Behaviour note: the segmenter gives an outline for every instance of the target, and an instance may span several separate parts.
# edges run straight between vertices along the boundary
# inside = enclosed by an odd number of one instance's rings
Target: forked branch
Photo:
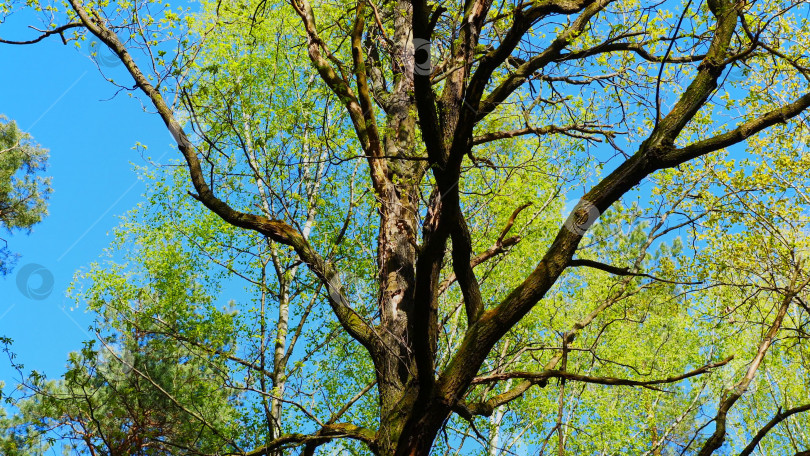
[[[526,380],[531,384],[541,384],[550,379],[555,378],[586,383],[616,386],[629,386],[652,387],[658,385],[674,383],[693,377],[707,373],[714,369],[725,365],[732,360],[733,355],[721,361],[710,363],[686,373],[661,379],[649,380],[635,380],[610,377],[595,377],[554,369],[549,369],[538,372],[525,372],[521,371],[501,373],[478,377],[471,381],[473,385],[490,383],[512,379],[521,379]],[[488,416],[499,406],[509,402],[520,396],[527,388],[525,384],[516,390],[510,390],[487,401],[468,405],[467,407],[473,414]]]

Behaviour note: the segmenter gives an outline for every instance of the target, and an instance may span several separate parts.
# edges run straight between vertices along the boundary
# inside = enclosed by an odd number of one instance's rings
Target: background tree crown
[[[30,232],[32,226],[38,223],[47,213],[47,198],[51,191],[49,178],[42,175],[47,166],[48,152],[32,142],[30,136],[19,129],[14,121],[9,121],[0,114],[0,226],[4,232],[9,233],[16,231]],[[0,274],[7,275],[14,262],[14,254],[9,250],[6,238],[0,238]]]

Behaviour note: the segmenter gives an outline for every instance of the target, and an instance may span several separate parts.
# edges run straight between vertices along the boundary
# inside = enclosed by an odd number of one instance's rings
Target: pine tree
[[[50,179],[41,175],[47,167],[48,151],[33,142],[28,134],[20,130],[14,121],[7,121],[5,117],[0,116],[0,226],[6,234],[16,231],[28,231],[47,214],[46,202],[51,191]],[[7,240],[0,236],[0,274],[4,275],[9,273],[16,257],[8,248]]]

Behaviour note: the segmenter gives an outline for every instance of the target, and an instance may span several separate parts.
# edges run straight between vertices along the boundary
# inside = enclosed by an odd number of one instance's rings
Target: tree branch
[[[525,203],[519,207],[512,213],[495,244],[485,251],[478,254],[470,260],[470,267],[473,268],[499,254],[504,252],[509,247],[516,244],[521,240],[521,236],[516,236],[505,238],[513,226],[516,218],[520,212],[533,204],[531,203]],[[442,295],[456,279],[456,273],[451,273],[446,279],[441,282],[437,289],[436,296]]]
[[[528,381],[515,388],[492,398],[484,402],[470,404],[466,407],[474,414],[488,416],[499,406],[509,402],[520,396],[532,385],[541,384],[551,378],[556,378],[587,383],[614,386],[636,386],[647,387],[678,382],[688,378],[707,373],[711,370],[725,365],[732,360],[733,355],[721,361],[707,364],[699,368],[683,374],[655,380],[635,380],[607,377],[594,377],[553,369],[549,369],[538,372],[526,372],[520,371],[495,374],[476,378],[472,381],[472,385],[489,383],[512,379],[523,379]]]
[[[736,10],[728,8],[718,21],[709,50],[698,68],[698,72],[671,111],[653,130],[637,152],[590,190],[572,212],[535,270],[497,306],[486,312],[467,332],[455,354],[438,380],[446,398],[458,398],[465,392],[491,349],[551,288],[568,265],[586,230],[572,230],[570,226],[580,226],[579,220],[592,220],[591,209],[602,213],[649,174],[666,166],[660,159],[663,150],[671,150],[675,138],[703,105],[715,88],[724,68],[723,63],[737,24]],[[579,28],[584,28],[589,18],[598,12],[604,3],[592,4],[557,40],[564,41],[548,49],[559,49],[571,39],[568,35]],[[488,97],[485,104],[499,103],[512,89],[510,85],[518,81],[509,78]],[[494,105],[488,108],[481,106],[485,113],[494,109]]]
[[[345,404],[337,411],[332,414],[330,418],[325,424],[331,425],[350,409],[352,405],[360,399],[377,384],[377,380],[373,380],[354,396]]]
[[[560,58],[562,50],[587,27],[593,17],[613,0],[602,0],[596,1],[591,0],[578,2],[564,1],[556,5],[567,5],[563,12],[570,14],[581,11],[580,16],[554,39],[549,47],[520,66],[494,89],[490,93],[485,99],[481,100],[484,91],[492,71],[506,59],[517,44],[533,21],[533,15],[527,14],[529,20],[516,29],[519,34],[513,38],[516,42],[509,41],[511,30],[507,35],[506,41],[512,48],[502,46],[491,52],[483,60],[471,82],[466,103],[475,110],[474,123],[478,121],[494,110],[502,102],[526,81],[528,77],[549,63]],[[547,7],[555,2],[550,2],[543,5]],[[491,58],[491,64],[487,58]]]
[[[266,445],[242,454],[241,456],[269,456],[273,454],[273,450],[295,446],[314,444],[315,445],[320,445],[337,438],[348,438],[360,441],[369,446],[369,448],[376,452],[376,442],[373,431],[347,423],[338,423],[325,425],[317,432],[313,434],[288,434],[280,437],[270,442]]]
[[[712,369],[725,365],[733,359],[732,355],[723,360],[715,363],[710,363],[684,374],[668,377],[664,379],[650,380],[635,380],[607,377],[593,377],[555,369],[536,372],[519,371],[495,374],[475,378],[472,382],[473,385],[478,384],[482,384],[518,378],[530,380],[538,382],[552,378],[560,378],[568,380],[605,385],[630,386],[647,386],[677,382],[692,377],[706,373]]]
[[[364,2],[358,4],[356,17],[352,35],[352,53],[355,65],[355,73],[361,94],[359,100],[351,88],[348,82],[337,74],[330,63],[321,53],[321,49],[326,50],[326,45],[320,37],[318,32],[313,10],[309,0],[291,0],[291,4],[301,19],[307,36],[309,57],[321,77],[346,108],[352,121],[358,139],[369,161],[372,181],[378,193],[382,193],[384,186],[387,181],[387,170],[383,161],[371,158],[381,155],[379,139],[369,94],[364,61],[362,55],[362,47],[360,41],[364,27]]]
[[[565,135],[597,141],[602,141],[589,135],[602,135],[609,138],[616,134],[611,131],[601,130],[578,125],[570,125],[564,126],[551,125],[542,127],[530,127],[513,130],[488,133],[474,137],[472,143],[474,145],[478,145],[498,140],[533,134],[538,135],[543,135],[553,133],[560,133]]]
[[[783,123],[805,111],[810,105],[810,92],[796,99],[791,103],[772,110],[746,122],[727,132],[692,144],[679,149],[672,149],[660,157],[664,166],[672,167],[702,155],[722,149],[738,143],[767,128],[779,123]]]
[[[656,56],[651,54],[645,49],[641,43],[618,43],[612,42],[599,45],[588,49],[576,51],[561,55],[557,60],[560,61],[566,61],[582,59],[596,55],[613,52],[633,52],[645,60],[655,63],[686,63],[699,62],[705,58],[705,54],[701,54],[673,57]]]
[[[755,450],[759,443],[767,434],[771,429],[792,415],[810,410],[810,404],[807,404],[789,409],[782,412],[781,407],[777,410],[777,414],[764,426],[760,429],[751,441],[739,454],[739,456],[749,456]]]
[[[31,26],[28,27],[41,33],[39,37],[31,40],[21,41],[7,40],[0,37],[0,43],[4,44],[19,45],[23,45],[34,44],[54,34],[58,34],[62,40],[63,44],[67,44],[67,40],[63,34],[65,31],[70,29],[84,27],[83,23],[71,23],[49,30],[39,30]]]
[[[778,309],[776,317],[761,341],[756,354],[749,365],[745,375],[730,390],[726,392],[718,407],[718,411],[714,419],[715,425],[715,431],[706,441],[697,456],[709,456],[720,447],[725,439],[726,431],[726,421],[727,415],[730,410],[747,389],[754,377],[769,348],[773,342],[781,326],[790,304],[798,293],[809,283],[810,279],[795,288],[798,272],[798,267],[788,287],[789,292],[784,297]]]
[[[657,281],[667,283],[689,285],[698,285],[703,283],[702,281],[696,282],[680,282],[663,279],[644,273],[634,272],[629,268],[618,267],[602,263],[594,260],[586,259],[572,259],[567,266],[572,267],[588,267],[604,271],[614,275],[624,276],[645,277]]]

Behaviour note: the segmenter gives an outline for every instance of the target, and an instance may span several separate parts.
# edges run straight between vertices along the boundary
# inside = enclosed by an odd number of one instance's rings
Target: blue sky
[[[95,64],[88,57],[87,43],[81,51],[72,45],[65,46],[57,36],[34,45],[24,46],[0,45],[0,60],[5,65],[0,74],[0,113],[17,122],[20,128],[30,133],[37,142],[51,151],[47,175],[52,176],[53,193],[49,203],[49,216],[29,234],[2,235],[9,241],[9,249],[21,255],[13,272],[0,280],[0,335],[14,339],[14,350],[27,370],[35,369],[57,378],[63,370],[69,352],[81,348],[81,342],[92,337],[85,332],[93,317],[65,295],[76,271],[96,260],[111,240],[111,231],[121,216],[139,201],[145,188],[133,169],[133,164],[143,165],[147,163],[133,147],[137,141],[149,145],[148,154],[165,162],[175,157],[171,137],[157,116],[144,111],[140,102],[124,93],[116,95],[116,88],[104,80]],[[28,299],[17,287],[18,274],[24,266],[31,263],[43,265],[54,277],[53,289],[46,299]],[[30,39],[32,32],[5,22],[0,27],[0,36],[6,39]],[[122,82],[129,81],[123,70],[102,55],[102,61],[109,65],[103,69]],[[0,361],[0,380],[13,385],[14,377],[7,360]],[[33,290],[42,286],[42,277],[34,274],[25,281]]]

